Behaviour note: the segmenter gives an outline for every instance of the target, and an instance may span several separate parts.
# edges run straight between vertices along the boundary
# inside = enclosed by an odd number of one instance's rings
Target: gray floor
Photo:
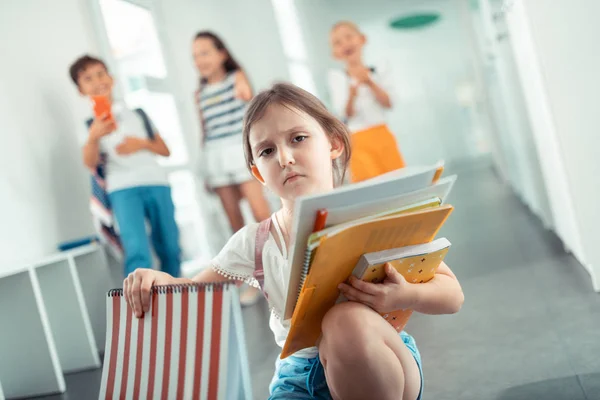
[[[497,178],[489,168],[459,171],[459,180],[449,200],[456,208],[441,233],[454,243],[446,260],[459,277],[467,299],[460,313],[450,316],[414,315],[407,329],[416,339],[423,357],[425,378],[425,399],[447,400],[527,400],[542,399],[561,400],[600,399],[600,294],[593,293],[588,275],[571,256],[565,254],[558,240],[542,228],[539,222]],[[265,303],[244,310],[255,398],[265,399],[278,352],[267,324],[268,313]],[[67,376],[68,393],[49,399],[88,399],[96,397],[100,381],[100,370]]]

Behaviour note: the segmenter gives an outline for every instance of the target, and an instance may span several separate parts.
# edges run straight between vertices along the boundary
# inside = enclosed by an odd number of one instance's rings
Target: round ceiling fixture
[[[429,12],[425,13],[420,13],[399,17],[395,19],[390,22],[390,27],[394,29],[404,30],[407,29],[417,29],[425,27],[430,25],[436,22],[440,19],[440,15],[438,13]]]

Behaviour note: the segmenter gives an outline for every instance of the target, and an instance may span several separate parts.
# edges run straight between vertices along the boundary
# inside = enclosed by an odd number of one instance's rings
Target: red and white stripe
[[[135,318],[122,296],[107,297],[107,336],[100,399],[190,399],[213,400],[227,398],[227,376],[228,344],[231,319],[231,289],[226,287],[206,290],[200,288],[195,292],[184,289],[179,293],[152,294],[151,310],[141,319]]]

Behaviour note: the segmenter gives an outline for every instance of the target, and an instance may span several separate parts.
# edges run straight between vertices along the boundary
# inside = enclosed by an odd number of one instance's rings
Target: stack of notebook
[[[442,164],[428,167],[405,169],[382,177],[341,188],[329,193],[303,197],[296,202],[294,225],[295,239],[292,247],[289,283],[285,309],[285,319],[291,318],[291,329],[281,355],[282,359],[301,349],[314,346],[321,333],[321,322],[327,311],[339,301],[343,301],[337,288],[340,283],[345,282],[353,274],[362,280],[381,280],[385,278],[384,265],[388,261],[411,283],[425,282],[431,279],[451,244],[445,239],[432,242],[454,207],[443,203],[455,182],[456,176],[440,178],[443,168]],[[410,315],[411,310],[399,310],[382,315],[398,330],[402,330]]]

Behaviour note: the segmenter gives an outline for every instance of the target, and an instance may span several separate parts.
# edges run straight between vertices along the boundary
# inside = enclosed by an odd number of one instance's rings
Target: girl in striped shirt
[[[200,172],[209,190],[215,192],[219,197],[234,233],[244,227],[244,221],[239,202],[244,198],[248,201],[255,219],[261,221],[270,217],[270,208],[261,184],[252,177],[246,166],[242,143],[242,122],[247,103],[252,97],[252,90],[245,74],[219,37],[211,32],[203,31],[196,35],[193,42],[193,58],[200,77],[200,84],[195,96],[202,129],[200,161],[202,165]],[[242,296],[242,303],[246,305],[254,303],[260,298],[260,292],[250,287]]]

